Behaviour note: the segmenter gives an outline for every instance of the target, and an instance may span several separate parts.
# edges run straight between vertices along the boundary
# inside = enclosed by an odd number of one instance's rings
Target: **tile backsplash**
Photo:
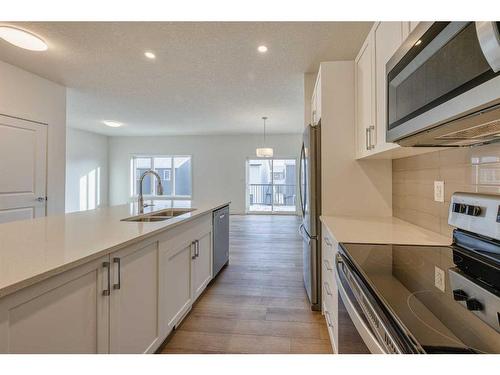
[[[451,195],[456,191],[500,194],[500,143],[476,147],[447,149],[435,152],[399,159],[393,160],[393,215],[397,217],[420,226],[447,236],[451,235],[452,228],[447,224],[448,216],[448,209]],[[445,202],[434,202],[434,181],[444,181]]]

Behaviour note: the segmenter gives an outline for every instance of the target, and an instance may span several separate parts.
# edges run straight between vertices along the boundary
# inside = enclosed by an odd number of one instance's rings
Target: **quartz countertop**
[[[154,205],[144,208],[144,214],[171,208],[173,202],[173,208],[195,208],[192,212],[186,213],[164,221],[152,222],[138,222],[122,221],[122,219],[138,215],[136,203],[100,208],[88,211],[57,215],[0,224],[0,297],[82,264],[93,260],[158,233],[194,219],[199,216],[225,206],[231,202],[207,202],[158,200],[145,202]]]
[[[334,238],[340,243],[355,243],[417,245],[438,246],[446,246],[451,244],[451,238],[447,237],[394,217],[359,217],[337,216],[321,216],[321,220]]]

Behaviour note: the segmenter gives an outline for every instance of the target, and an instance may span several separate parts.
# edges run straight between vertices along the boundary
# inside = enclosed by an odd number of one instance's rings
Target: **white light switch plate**
[[[445,292],[445,272],[441,269],[439,267],[435,266],[435,287],[439,289],[443,292]]]
[[[437,202],[444,202],[444,181],[434,181],[434,200]]]

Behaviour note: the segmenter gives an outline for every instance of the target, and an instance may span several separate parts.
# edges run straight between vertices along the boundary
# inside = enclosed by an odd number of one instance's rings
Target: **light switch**
[[[434,181],[434,200],[437,202],[444,202],[444,181]]]

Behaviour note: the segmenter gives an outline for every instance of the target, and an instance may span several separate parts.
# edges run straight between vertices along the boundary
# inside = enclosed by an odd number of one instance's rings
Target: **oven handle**
[[[348,267],[343,260],[343,256],[337,253],[335,263],[337,271],[336,276],[339,292],[339,298],[342,298],[346,309],[353,324],[367,346],[371,353],[378,354],[387,354],[367,322],[366,323],[367,318],[361,308],[356,301],[353,301],[346,289],[345,283],[348,283],[343,267]]]
[[[476,30],[480,46],[484,56],[490,66],[494,72],[500,72],[500,32],[497,25],[495,21],[482,21],[480,22],[475,22]]]

